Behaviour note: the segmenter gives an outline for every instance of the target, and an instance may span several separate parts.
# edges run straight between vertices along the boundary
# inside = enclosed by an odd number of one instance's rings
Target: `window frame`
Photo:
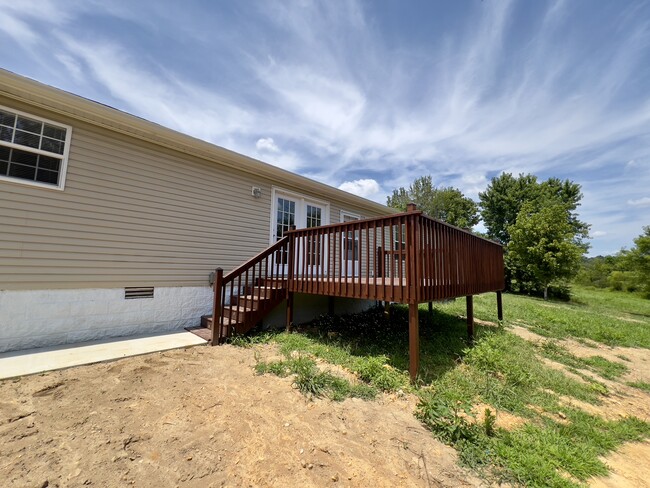
[[[6,175],[0,175],[0,182],[16,183],[51,190],[63,191],[65,187],[72,131],[72,127],[68,125],[10,107],[4,105],[0,105],[0,110],[5,110],[18,116],[22,116],[31,119],[66,130],[66,136],[64,142],[64,150],[62,154],[54,153],[9,142],[4,141],[0,141],[0,146],[44,156],[56,158],[61,160],[58,182],[56,185],[37,181],[19,178]]]

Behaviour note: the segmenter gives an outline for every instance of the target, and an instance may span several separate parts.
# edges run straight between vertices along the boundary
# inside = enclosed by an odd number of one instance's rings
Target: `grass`
[[[336,401],[341,401],[347,398],[360,398],[366,400],[374,399],[378,393],[377,389],[363,383],[352,384],[347,380],[325,371],[321,371],[314,360],[304,355],[300,355],[281,361],[273,361],[269,362],[259,361],[256,365],[256,373],[261,374],[270,373],[282,377],[294,375],[294,385],[304,394],[309,397],[326,397]]]
[[[579,287],[572,288],[572,300],[568,302],[545,301],[541,299],[509,294],[503,295],[505,323],[511,325],[525,325],[533,332],[548,337],[562,339],[571,338],[591,340],[611,346],[617,346],[650,348],[650,301],[629,293]],[[484,294],[474,298],[475,317],[485,320],[495,320],[495,302],[493,294]],[[464,314],[464,300],[458,300],[453,303],[441,306],[441,310],[454,314]]]
[[[380,308],[352,316],[333,317],[324,316],[299,333],[268,333],[237,340],[246,347],[259,342],[275,342],[286,359],[257,365],[258,372],[294,376],[294,385],[306,394],[339,400],[353,396],[370,399],[380,391],[408,391],[420,397],[416,414],[436,437],[458,449],[460,461],[491,479],[530,486],[579,487],[590,477],[606,474],[607,468],[599,458],[624,443],[650,437],[650,424],[632,417],[608,421],[570,406],[567,397],[598,405],[608,393],[606,386],[585,373],[593,373],[614,382],[627,372],[629,359],[621,357],[621,362],[610,361],[598,355],[581,358],[572,354],[555,339],[571,336],[612,345],[650,347],[650,322],[645,316],[648,306],[641,299],[611,292],[577,289],[575,302],[545,302],[529,297],[504,295],[505,326],[478,327],[475,345],[470,348],[466,342],[464,299],[438,306],[431,315],[421,308],[420,321],[421,360],[418,380],[413,387],[408,380],[408,315],[406,307],[395,307],[389,320]],[[493,321],[496,314],[494,295],[475,296],[475,317]],[[507,330],[509,324],[522,325],[553,339],[540,345],[531,343]],[[356,375],[358,382],[350,382],[318,369],[316,360],[341,366]],[[508,412],[522,420],[507,430],[498,426],[499,412]],[[575,379],[541,361],[545,357],[560,362],[583,379]],[[649,383],[628,383],[645,391],[650,391]],[[479,422],[476,409],[477,404],[486,411]],[[634,314],[634,321],[619,319],[625,314]]]
[[[629,367],[624,364],[612,361],[597,355],[585,358],[578,357],[572,354],[563,346],[556,341],[548,340],[540,346],[542,355],[577,370],[582,369],[588,370],[597,374],[603,378],[611,380],[616,380],[629,371]]]
[[[650,393],[650,383],[640,381],[636,382],[628,382],[626,383],[627,385],[632,387],[637,388]]]

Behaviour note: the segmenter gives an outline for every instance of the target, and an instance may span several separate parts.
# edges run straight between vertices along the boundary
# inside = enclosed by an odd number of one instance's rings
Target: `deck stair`
[[[247,332],[257,325],[264,317],[267,313],[285,300],[287,291],[286,287],[278,286],[267,286],[263,283],[245,287],[244,292],[240,295],[233,295],[232,305],[227,305],[222,308],[222,316],[221,321],[222,329],[219,335],[224,339],[235,334],[243,334]],[[209,314],[202,317],[201,323],[202,327],[212,329],[212,325],[213,317]]]

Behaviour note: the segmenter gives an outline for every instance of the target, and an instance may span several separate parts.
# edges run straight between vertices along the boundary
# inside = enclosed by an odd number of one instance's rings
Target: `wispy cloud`
[[[635,207],[650,207],[650,197],[644,197],[634,200],[629,200],[627,201],[628,205]]]
[[[564,1],[534,2],[477,2],[469,11],[452,5],[431,7],[453,20],[453,30],[444,23],[431,27],[437,16],[421,19],[427,35],[403,29],[395,35],[399,21],[383,14],[379,5],[351,0],[338,2],[294,1],[243,2],[217,7],[210,14],[193,4],[162,9],[156,2],[73,2],[0,0],[0,31],[5,49],[25,50],[29,75],[50,75],[60,85],[179,130],[382,202],[393,187],[408,185],[416,177],[431,173],[437,185],[455,185],[474,198],[499,171],[526,172],[572,179],[582,184],[585,196],[580,214],[600,231],[599,240],[612,251],[644,224],[650,169],[650,68],[650,7],[644,2],[630,2],[623,6],[585,5]]]

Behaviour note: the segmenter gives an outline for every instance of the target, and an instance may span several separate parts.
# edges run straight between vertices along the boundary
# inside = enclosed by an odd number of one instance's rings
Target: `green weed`
[[[638,382],[627,382],[626,384],[629,386],[640,389],[647,392],[650,392],[650,383],[645,382],[641,381],[636,381]]]

